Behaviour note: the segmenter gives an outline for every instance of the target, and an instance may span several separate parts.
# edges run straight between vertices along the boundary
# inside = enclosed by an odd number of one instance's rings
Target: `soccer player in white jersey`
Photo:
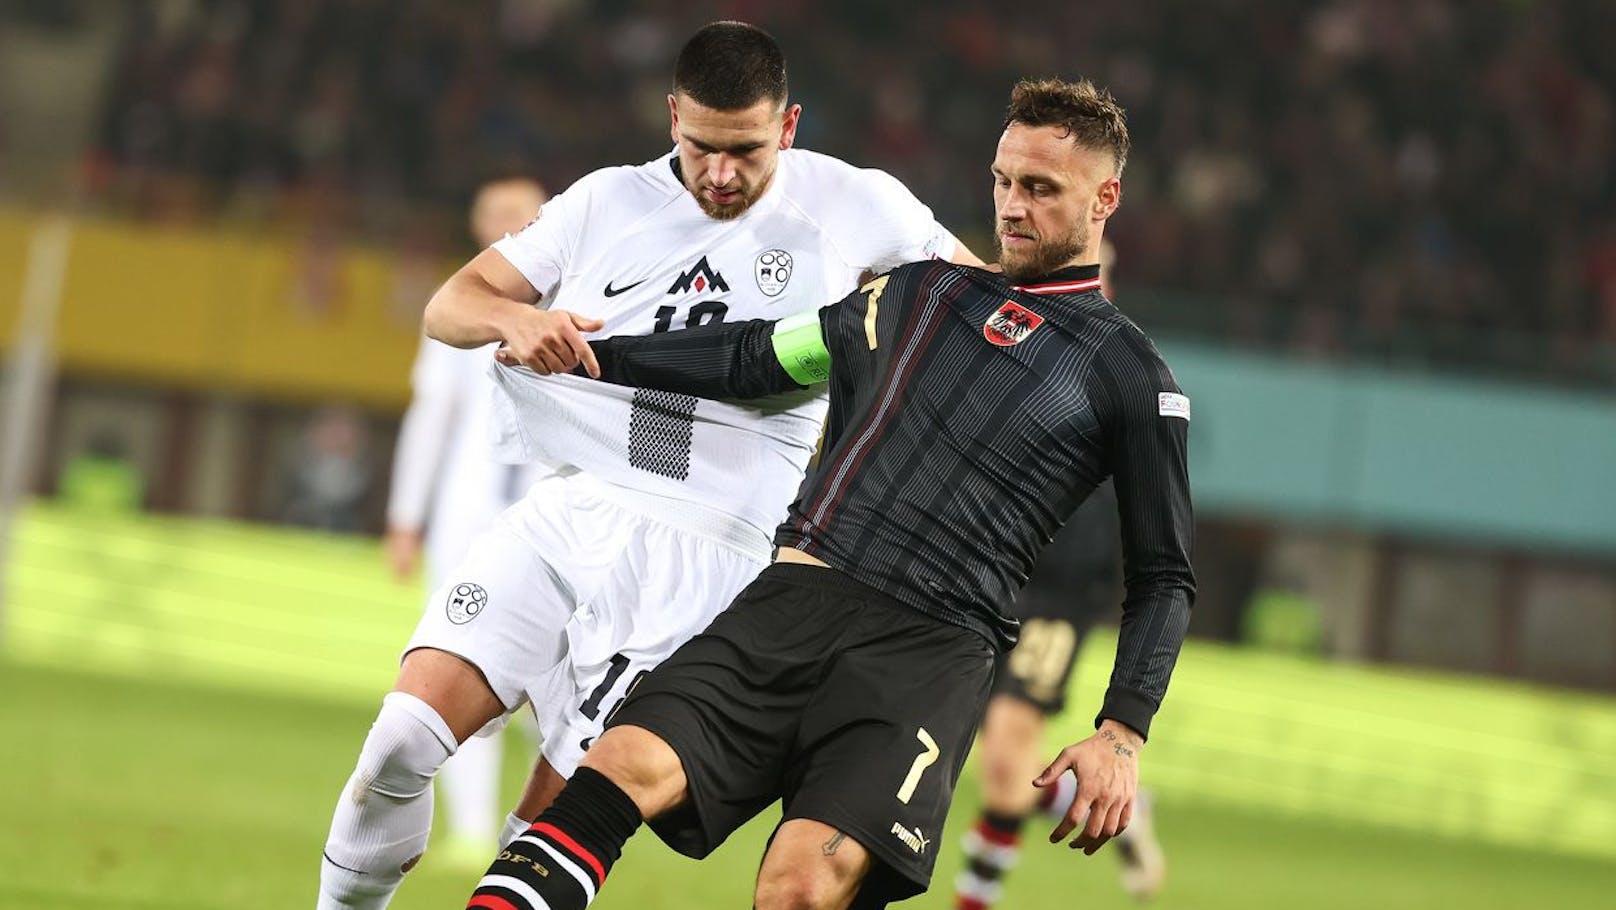
[[[320,908],[382,908],[425,847],[431,814],[430,780],[458,744],[492,720],[531,701],[544,736],[543,761],[506,835],[513,836],[543,809],[634,681],[705,624],[766,565],[771,531],[783,517],[818,439],[826,403],[810,392],[743,406],[597,383],[569,375],[553,350],[571,350],[593,367],[584,333],[644,334],[724,320],[774,318],[816,308],[855,289],[861,275],[932,256],[980,264],[895,178],[792,147],[801,107],[787,104],[784,56],[770,35],[740,22],[703,27],[679,52],[669,102],[674,150],[642,165],[595,171],[546,204],[535,222],[476,257],[436,292],[425,313],[428,335],[459,348],[502,343],[505,361],[532,369],[499,369],[502,447],[518,461],[541,460],[550,470],[487,531],[431,600],[337,806],[321,869]]]
[[[493,388],[486,375],[492,348],[461,350],[424,337],[411,373],[412,398],[403,420],[395,453],[387,519],[386,550],[392,569],[400,580],[410,581],[423,560],[428,591],[435,591],[468,553],[471,541],[526,491],[533,478],[530,467],[497,463],[488,452]],[[482,864],[504,817],[498,798],[502,748],[497,725],[465,741],[442,769],[439,785],[446,812],[449,855]],[[485,180],[474,196],[469,226],[480,250],[529,223],[547,198],[542,185],[530,176],[511,174]]]

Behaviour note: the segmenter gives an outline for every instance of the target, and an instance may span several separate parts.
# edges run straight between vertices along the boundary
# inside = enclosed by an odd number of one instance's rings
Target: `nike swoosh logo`
[[[604,296],[608,298],[614,297],[633,289],[649,279],[642,279],[642,280],[620,288],[613,288],[610,280],[604,290]]]

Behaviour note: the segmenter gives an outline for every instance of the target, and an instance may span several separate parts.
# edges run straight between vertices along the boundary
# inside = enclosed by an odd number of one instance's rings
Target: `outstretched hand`
[[[569,373],[581,362],[591,378],[600,378],[600,369],[594,353],[583,336],[584,332],[597,331],[604,327],[604,321],[563,310],[527,309],[516,321],[502,329],[503,343],[495,353],[496,361],[508,366],[525,365],[540,375]]]
[[[387,557],[396,579],[402,582],[412,578],[419,563],[423,545],[423,535],[420,529],[389,526],[386,531],[384,544]]]
[[[1138,783],[1138,753],[1144,739],[1129,727],[1107,719],[1093,736],[1065,748],[1033,783],[1040,788],[1052,786],[1064,771],[1072,770],[1079,784],[1076,798],[1050,836],[1050,843],[1057,843],[1078,831],[1069,846],[1091,855],[1130,824]]]

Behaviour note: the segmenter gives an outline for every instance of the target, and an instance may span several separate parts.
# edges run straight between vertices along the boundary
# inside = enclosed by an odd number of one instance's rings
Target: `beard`
[[[1041,277],[1057,270],[1083,254],[1089,246],[1089,225],[1081,220],[1065,235],[1057,238],[1035,237],[1035,245],[1030,249],[1008,250],[1004,247],[1002,233],[1010,227],[1003,222],[995,221],[994,239],[998,260],[1004,275],[1014,281],[1021,282]]]
[[[768,187],[773,176],[772,172],[753,185],[739,187],[739,197],[732,202],[720,204],[714,202],[705,195],[705,187],[691,187],[687,182],[686,187],[692,194],[701,210],[710,218],[720,221],[728,221],[739,217],[751,208],[763,194]]]

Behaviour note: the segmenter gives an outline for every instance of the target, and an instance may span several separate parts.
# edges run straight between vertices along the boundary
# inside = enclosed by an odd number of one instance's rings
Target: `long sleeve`
[[[590,342],[602,369],[601,380],[616,384],[664,390],[713,399],[751,399],[808,387],[795,379],[782,358],[789,353],[776,342],[777,321],[753,320],[744,322],[712,325],[643,336],[619,336]],[[811,330],[818,339],[818,318],[798,328],[784,327],[781,334]],[[809,378],[798,369],[798,375]]]
[[[1125,595],[1115,664],[1099,719],[1112,718],[1148,736],[1150,723],[1163,698],[1186,632],[1196,586],[1192,567],[1193,519],[1187,467],[1189,404],[1149,340],[1130,327],[1117,332],[1101,350],[1096,361],[1092,392],[1103,416],[1109,467],[1114,479],[1123,548]]]
[[[423,338],[412,372],[412,398],[402,422],[396,446],[387,513],[389,526],[418,530],[424,526],[439,476],[439,472],[457,410],[461,406],[464,393],[459,358],[461,352],[433,340]]]

